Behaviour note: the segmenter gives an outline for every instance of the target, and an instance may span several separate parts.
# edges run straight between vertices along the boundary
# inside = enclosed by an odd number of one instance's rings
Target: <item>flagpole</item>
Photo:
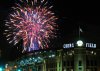
[[[80,38],[80,25],[79,27],[79,40]]]

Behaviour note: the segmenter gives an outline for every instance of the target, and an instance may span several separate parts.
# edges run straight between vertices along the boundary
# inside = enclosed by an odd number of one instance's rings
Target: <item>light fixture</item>
[[[80,47],[83,46],[83,41],[82,40],[78,40],[76,44],[78,44],[76,45]]]

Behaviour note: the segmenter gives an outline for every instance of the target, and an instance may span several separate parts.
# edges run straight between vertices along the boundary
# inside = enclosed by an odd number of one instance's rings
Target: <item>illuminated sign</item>
[[[74,43],[69,43],[71,44],[65,44],[64,43],[63,48],[73,48],[74,47]]]
[[[73,43],[68,43],[70,44],[65,44],[64,43],[63,48],[73,48],[77,45]],[[87,48],[96,48],[96,44],[92,43],[85,43],[84,47],[85,46]]]
[[[86,47],[95,48],[96,48],[96,44],[92,43],[86,43]]]

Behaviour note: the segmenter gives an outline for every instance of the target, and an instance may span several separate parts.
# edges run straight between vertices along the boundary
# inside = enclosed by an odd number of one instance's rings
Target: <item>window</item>
[[[79,68],[79,71],[82,71],[82,68]]]
[[[70,66],[70,62],[68,60],[67,62],[67,66]]]
[[[94,62],[94,66],[97,66],[97,63],[95,59]]]
[[[93,66],[93,62],[94,63],[92,59],[91,61],[91,66]]]
[[[82,61],[79,61],[79,66],[82,66]]]
[[[71,61],[71,66],[74,66],[74,61]]]
[[[66,66],[66,61],[63,61],[63,65]]]
[[[87,60],[86,63],[87,66],[91,65],[89,64],[89,60]]]
[[[71,70],[69,69],[71,68],[67,68],[67,71]]]

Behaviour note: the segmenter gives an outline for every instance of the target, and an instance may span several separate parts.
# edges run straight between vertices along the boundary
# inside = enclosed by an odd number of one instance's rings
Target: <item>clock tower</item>
[[[75,52],[74,57],[74,70],[77,71],[86,71],[86,59],[85,52],[86,48],[84,48],[84,44],[82,40],[78,40],[76,43],[76,47],[74,49]]]

